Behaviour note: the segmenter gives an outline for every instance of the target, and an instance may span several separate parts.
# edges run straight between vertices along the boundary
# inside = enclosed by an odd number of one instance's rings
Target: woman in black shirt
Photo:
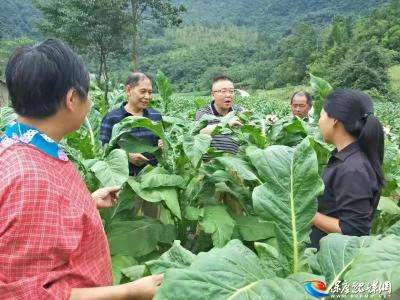
[[[384,176],[382,167],[384,148],[384,136],[382,126],[373,113],[373,104],[369,96],[361,91],[353,90],[343,90],[331,94],[326,100],[320,116],[319,125],[322,136],[326,142],[333,144],[336,148],[333,152],[323,176],[325,191],[318,199],[318,211],[312,222],[313,226],[310,238],[312,247],[319,248],[319,240],[329,233],[339,233],[356,236],[368,235],[371,226],[371,222],[379,201],[380,193],[384,180]]]

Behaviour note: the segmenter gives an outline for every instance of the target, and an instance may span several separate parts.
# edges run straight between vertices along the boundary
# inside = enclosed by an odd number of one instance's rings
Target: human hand
[[[113,187],[109,187],[101,188],[92,193],[92,198],[94,199],[97,208],[109,208],[115,206],[118,200],[118,196],[117,194],[121,189],[121,187],[117,186],[111,186]]]
[[[147,158],[143,155],[139,153],[130,153],[129,152],[128,157],[129,162],[136,166],[141,166],[147,163],[149,163],[149,159]]]
[[[240,120],[237,116],[234,116],[228,123],[230,127],[237,126],[241,126],[243,125]]]
[[[129,290],[129,294],[133,299],[142,300],[152,300],[157,290],[161,284],[163,280],[164,275],[160,274],[161,275],[155,275],[144,277],[128,284]]]
[[[268,115],[267,115],[265,119],[266,119],[266,121],[272,124],[274,124],[278,122],[279,120],[279,119],[276,115],[270,114]]]
[[[164,150],[164,144],[162,139],[159,139],[158,142],[158,147],[162,150]]]

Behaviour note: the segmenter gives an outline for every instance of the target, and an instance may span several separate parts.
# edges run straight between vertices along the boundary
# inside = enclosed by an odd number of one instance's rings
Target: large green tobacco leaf
[[[331,151],[334,150],[327,144],[314,138],[310,138],[310,141],[311,145],[316,153],[318,161],[319,167],[319,174],[323,174],[322,173],[325,169],[329,159],[331,155]]]
[[[103,161],[98,161],[89,169],[96,174],[95,175],[102,184],[104,186],[117,186],[121,185],[127,181],[129,177],[129,171],[127,155],[125,151],[120,149],[115,149],[109,153]]]
[[[128,181],[128,183],[138,196],[145,200],[149,202],[153,202],[154,203],[164,201],[167,206],[171,211],[174,215],[181,219],[181,214],[180,207],[178,199],[178,194],[176,188],[167,186],[148,188],[142,188],[140,183],[131,178]],[[154,174],[154,176],[158,176],[160,174]]]
[[[305,139],[295,148],[291,148],[284,146],[271,146],[262,151],[264,158],[255,160],[259,155],[251,157],[253,165],[260,165],[258,170],[264,180],[264,184],[253,189],[253,202],[255,211],[259,216],[268,221],[272,221],[276,223],[276,233],[280,251],[288,259],[290,266],[288,273],[295,273],[299,271],[300,260],[300,256],[308,241],[311,225],[311,221],[315,214],[317,209],[316,197],[323,191],[323,184],[321,179],[318,174],[318,163],[316,155],[310,144],[309,139]]]
[[[156,83],[158,90],[159,94],[160,94],[163,101],[163,112],[166,113],[168,112],[168,108],[171,102],[172,89],[167,77],[165,75],[162,71],[158,70],[156,77]]]
[[[180,241],[174,241],[173,245],[167,252],[163,253],[159,259],[146,262],[145,264],[149,269],[152,274],[160,274],[171,268],[182,268],[190,266],[196,256],[192,253],[184,248],[180,245]]]
[[[203,228],[206,233],[211,234],[214,246],[219,247],[223,247],[231,238],[235,224],[234,220],[231,217],[224,207],[220,206],[208,206],[204,208],[204,216],[200,222],[201,227]]]
[[[387,230],[384,233],[385,236],[392,234],[397,236],[400,237],[400,220],[398,221]]]
[[[251,166],[244,160],[238,157],[234,156],[226,155],[227,156],[223,156],[215,158],[215,160],[223,166],[225,170],[232,171],[236,172],[238,176],[246,180],[252,181],[255,180],[259,180],[257,176],[256,176],[251,168]]]
[[[323,79],[313,75],[310,72],[310,82],[314,99],[314,118],[315,122],[318,122],[323,105],[326,98],[333,90],[332,86],[326,81]]]
[[[111,222],[118,220],[119,221],[127,221],[132,220],[134,203],[135,198],[135,194],[128,184],[124,184],[119,194],[119,198],[117,203],[114,207],[102,210],[101,215],[105,223],[106,231]]]
[[[205,181],[203,176],[197,176],[192,178],[187,185],[187,186],[183,193],[183,198],[189,205],[197,200],[208,199],[213,198],[215,193],[215,185],[209,182]]]
[[[121,148],[130,153],[153,153],[159,150],[159,148],[160,147],[151,145],[148,140],[138,138],[133,136],[129,134],[125,134],[121,136],[122,137],[118,140],[118,144]]]
[[[150,172],[141,176],[140,181],[140,185],[142,189],[154,188],[163,187],[178,187],[182,189],[185,187],[185,181],[182,177],[178,175],[168,174],[156,174],[152,172]]]
[[[254,243],[255,250],[257,251],[258,256],[261,260],[261,263],[268,269],[274,270],[275,274],[279,277],[283,277],[284,275],[284,270],[287,269],[287,260],[280,254],[276,248],[268,244],[256,242],[257,243]]]
[[[146,268],[146,266],[144,265],[133,265],[135,266],[125,268],[120,270],[121,273],[130,280],[133,281],[137,280],[145,276]]]
[[[376,241],[369,247],[362,249],[355,258],[350,271],[345,275],[345,279],[351,283],[358,282],[369,282],[378,281],[382,283],[389,280],[391,283],[392,292],[398,291],[400,288],[400,253],[399,249],[400,245],[400,237],[391,235],[380,240]]]
[[[210,146],[212,138],[208,135],[204,134],[198,134],[194,136],[186,136],[183,140],[183,149],[186,155],[190,160],[190,161],[194,167],[198,167],[197,166],[202,157],[208,150]]]
[[[379,202],[377,209],[378,210],[385,213],[386,214],[397,216],[400,216],[400,208],[394,200],[390,198],[381,196]]]
[[[364,248],[369,246],[373,240],[373,237],[366,236],[364,237],[356,237],[332,233],[320,240],[320,249],[316,256],[321,270],[325,276],[327,285],[331,285],[338,280],[342,279],[344,275],[350,268],[354,258],[360,249]]]
[[[240,216],[236,221],[236,225],[243,240],[248,241],[255,241],[264,240],[275,236],[275,226],[273,222],[269,222],[261,220],[256,216]]]
[[[183,269],[171,269],[166,272],[164,282],[156,293],[155,300],[179,300],[183,299],[200,300],[237,300],[260,299],[311,299],[307,295],[301,282],[304,278],[315,279],[313,275],[302,275],[300,280],[296,277],[284,279],[276,277],[273,269],[265,268],[260,259],[250,250],[244,246],[237,240],[232,240],[222,249],[215,248],[207,253],[200,253],[194,260],[190,267]]]
[[[111,141],[110,139],[108,150],[109,151],[115,147],[118,141],[121,137],[123,135],[130,132],[134,128],[145,128],[149,130],[157,136],[163,139],[165,138],[162,124],[159,122],[155,122],[145,117],[129,116],[124,119],[113,127]]]
[[[129,221],[123,221],[113,222],[109,227],[107,231],[107,235],[112,255],[122,255],[136,257],[144,256],[152,252],[156,247],[160,239],[163,232],[163,225],[159,222],[149,219],[141,219],[143,220]]]
[[[261,124],[261,128],[258,126],[247,125],[243,125],[240,129],[242,133],[247,134],[247,140],[254,144],[258,147],[263,149],[266,145],[268,140],[265,134],[262,129],[265,125],[261,123],[262,121],[263,123],[263,120],[260,122]]]
[[[275,144],[290,146],[294,146],[301,142],[307,135],[307,127],[306,123],[297,117],[289,117],[282,120],[273,127],[271,131],[270,136],[271,141]]]
[[[138,264],[138,263],[134,258],[130,256],[119,255],[115,255],[111,257],[112,261],[113,285],[114,284],[115,285],[120,283],[122,277],[121,270],[125,268],[131,267]]]

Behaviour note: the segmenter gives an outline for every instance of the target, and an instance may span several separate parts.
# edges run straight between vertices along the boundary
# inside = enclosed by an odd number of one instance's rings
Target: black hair
[[[358,90],[341,90],[333,93],[327,97],[324,105],[324,109],[329,117],[335,118],[341,122],[348,133],[357,139],[361,149],[367,156],[376,174],[380,188],[384,183],[384,174],[382,166],[384,155],[384,135],[383,128],[379,120],[375,117],[373,103],[370,97],[366,94]]]
[[[152,81],[150,77],[144,73],[140,72],[132,72],[134,73],[130,73],[125,83],[125,87],[126,86],[128,85],[133,87],[138,85],[140,81],[144,79],[148,79],[148,80]]]
[[[310,107],[311,108],[313,104],[313,98],[311,94],[305,91],[296,91],[292,96],[290,100],[290,104],[292,104],[294,97],[298,95],[301,96],[305,96],[307,101],[307,103]]]
[[[211,89],[212,89],[215,83],[221,81],[229,81],[233,83],[233,81],[230,77],[223,75],[222,76],[218,76],[213,78],[212,80]]]
[[[12,106],[16,112],[21,116],[35,118],[42,118],[50,116],[57,112],[64,98],[70,89],[75,89],[80,96],[86,101],[90,83],[89,74],[81,58],[77,55],[67,46],[60,41],[55,39],[49,39],[41,43],[31,47],[23,47],[17,49],[8,61],[5,72],[6,82]]]

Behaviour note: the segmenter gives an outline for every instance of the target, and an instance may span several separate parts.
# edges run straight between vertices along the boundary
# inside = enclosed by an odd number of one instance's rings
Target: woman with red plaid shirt
[[[116,286],[112,286],[111,260],[107,241],[99,214],[96,207],[112,207],[117,200],[118,187],[103,188],[91,194],[73,165],[58,144],[64,136],[79,129],[92,103],[88,97],[89,83],[89,74],[81,59],[59,40],[48,40],[36,46],[18,49],[10,59],[5,72],[7,85],[12,105],[18,115],[17,121],[10,124],[0,140],[0,299],[151,299],[162,280],[162,276],[150,276],[131,283]]]

